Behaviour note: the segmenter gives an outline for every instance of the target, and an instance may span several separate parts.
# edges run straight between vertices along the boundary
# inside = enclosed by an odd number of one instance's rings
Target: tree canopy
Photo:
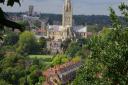
[[[36,53],[38,49],[39,50],[41,50],[37,47],[39,46],[37,42],[37,38],[36,40],[35,36],[33,32],[26,31],[24,32],[20,35],[18,43],[17,52],[25,54],[25,53],[28,54]]]
[[[90,55],[89,53],[87,60],[86,58],[85,63],[78,72],[78,74],[76,78],[73,83],[73,85],[86,85],[84,84],[91,85],[127,85],[128,83],[128,56],[127,58],[128,52],[128,31],[127,26],[125,27],[122,25],[119,19],[115,13],[115,12],[111,7],[110,9],[111,13],[110,16],[113,23],[113,30],[112,28],[110,32],[105,32],[107,33],[103,36],[102,36],[103,34],[96,36],[90,39],[90,43],[89,43],[87,48],[90,50]],[[122,3],[119,7],[121,11],[125,18],[127,18],[127,15],[125,15],[127,9],[124,3]],[[122,12],[124,11],[125,13]]]

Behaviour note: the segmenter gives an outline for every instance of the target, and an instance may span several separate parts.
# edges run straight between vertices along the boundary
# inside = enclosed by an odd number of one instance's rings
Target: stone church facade
[[[63,41],[67,39],[67,38],[71,38],[72,36],[71,29],[72,31],[72,15],[73,17],[72,13],[72,9],[71,0],[65,0],[64,5],[64,10],[62,20],[62,25],[58,26],[60,25],[52,25],[48,26],[47,34],[49,38],[56,41],[60,40]]]
[[[62,25],[48,25],[47,33],[47,37],[49,40],[47,44],[47,48],[52,52],[50,53],[58,53],[63,52],[61,48],[61,44],[64,40],[69,39],[74,39],[83,38],[87,38],[88,33],[87,32],[87,27],[85,26],[86,27],[82,26],[73,26],[73,10],[71,2],[71,0],[65,0],[64,3],[63,12],[62,21]]]

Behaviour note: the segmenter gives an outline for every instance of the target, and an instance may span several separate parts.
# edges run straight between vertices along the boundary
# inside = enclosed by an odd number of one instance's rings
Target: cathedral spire
[[[72,7],[71,9],[71,0],[66,0],[65,3],[65,11],[71,11]]]
[[[63,20],[62,24],[64,27],[68,26],[72,27],[72,9],[71,0],[65,0],[64,7]]]

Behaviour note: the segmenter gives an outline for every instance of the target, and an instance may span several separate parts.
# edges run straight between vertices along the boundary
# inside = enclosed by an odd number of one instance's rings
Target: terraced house
[[[81,62],[79,61],[75,62],[71,61],[64,64],[60,65],[57,65],[52,68],[48,69],[44,72],[43,73],[44,77],[45,75],[46,81],[42,84],[45,85],[66,85],[75,78],[77,69],[79,69],[80,65],[81,67]]]

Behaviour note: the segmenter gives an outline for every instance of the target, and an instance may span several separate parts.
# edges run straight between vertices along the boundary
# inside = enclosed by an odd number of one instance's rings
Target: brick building
[[[78,70],[81,65],[81,62],[75,62],[71,61],[64,64],[60,65],[57,65],[52,68],[48,69],[44,72],[43,73],[44,77],[45,75],[46,81],[42,84],[45,85],[66,85],[66,84],[74,79],[76,75],[76,71]]]

